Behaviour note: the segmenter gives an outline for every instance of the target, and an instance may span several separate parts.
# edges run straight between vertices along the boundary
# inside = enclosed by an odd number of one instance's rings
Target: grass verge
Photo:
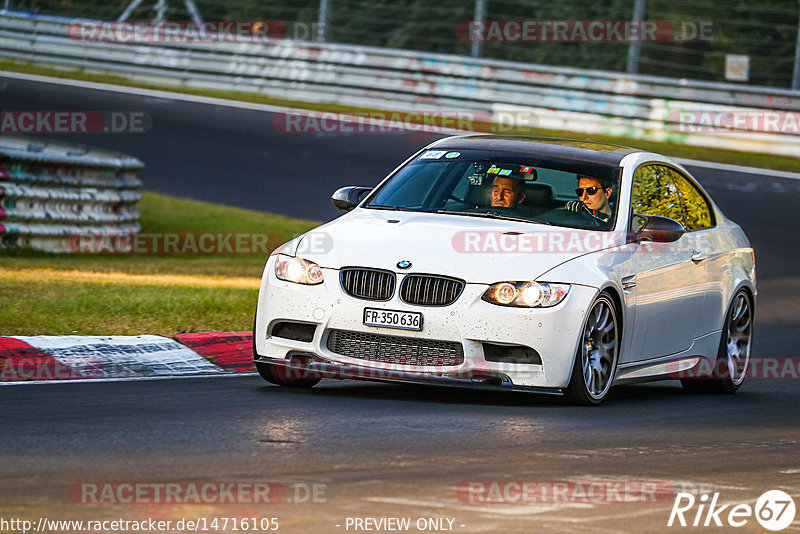
[[[252,93],[182,87],[178,86],[149,84],[117,75],[79,69],[66,69],[19,61],[4,59],[0,61],[0,70],[119,85],[174,92],[295,108],[343,113],[362,114],[374,113],[384,111],[375,109],[347,106],[328,103],[315,103],[278,98]],[[693,159],[787,171],[800,172],[800,158],[737,151],[714,148],[700,147],[628,137],[594,134],[581,134],[576,132],[535,128],[517,128],[513,133],[541,136],[584,139],[588,137],[595,141],[630,146],[663,154],[672,157]],[[478,130],[485,127],[491,131],[491,125],[475,123],[474,127]]]
[[[30,251],[5,251],[0,254],[0,302],[4,303],[0,317],[0,335],[132,335],[148,333],[165,334],[208,331],[241,331],[251,329],[260,276],[266,259],[263,254],[198,255],[56,255]],[[287,240],[315,226],[314,222],[145,192],[139,205],[145,233],[174,232],[220,232],[277,233]]]

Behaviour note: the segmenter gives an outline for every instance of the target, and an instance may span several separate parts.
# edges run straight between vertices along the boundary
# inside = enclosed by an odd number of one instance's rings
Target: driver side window
[[[679,191],[674,182],[669,168],[665,166],[656,164],[650,164],[639,167],[635,172],[631,203],[633,213],[644,215],[656,215],[671,218],[683,224],[684,218]]]

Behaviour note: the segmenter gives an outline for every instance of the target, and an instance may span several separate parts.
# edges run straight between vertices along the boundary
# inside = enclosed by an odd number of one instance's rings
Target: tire
[[[566,391],[566,397],[571,403],[581,405],[598,405],[606,398],[614,378],[618,359],[621,330],[615,306],[611,298],[606,294],[601,294],[590,307],[587,318],[580,337],[578,350],[574,360],[571,379]]]
[[[747,291],[742,289],[737,292],[726,315],[721,335],[716,364],[713,371],[713,378],[707,379],[681,379],[684,390],[691,393],[718,394],[733,394],[740,388],[743,383],[747,373],[752,345],[753,321],[754,308],[752,299]]]
[[[254,320],[253,333],[252,338],[254,363],[258,372],[263,379],[269,383],[285,387],[300,388],[311,388],[320,382],[321,378],[288,378],[281,375],[282,371],[285,375],[285,368],[279,368],[278,366],[265,362],[258,361],[259,355],[257,354],[255,341],[256,337],[255,318]]]

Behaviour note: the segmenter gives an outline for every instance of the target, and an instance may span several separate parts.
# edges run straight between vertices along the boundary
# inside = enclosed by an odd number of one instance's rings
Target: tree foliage
[[[638,168],[635,177],[631,204],[634,213],[645,215],[654,215],[671,218],[681,223],[688,230],[707,227],[711,225],[711,217],[709,205],[700,192],[684,177],[680,173],[669,167],[662,165],[649,165]]]

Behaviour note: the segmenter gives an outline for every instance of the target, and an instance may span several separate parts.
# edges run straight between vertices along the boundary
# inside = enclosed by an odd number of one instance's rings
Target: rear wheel
[[[752,342],[753,322],[753,309],[752,300],[747,291],[741,289],[734,298],[726,316],[721,336],[719,349],[716,363],[713,373],[714,377],[710,379],[682,379],[682,385],[686,391],[694,393],[707,393],[730,394],[735,393],[741,386],[744,381],[749,365]]]
[[[615,307],[610,297],[603,293],[591,306],[581,337],[572,372],[572,376],[566,393],[569,400],[574,403],[584,405],[598,405],[604,400],[610,389],[616,371],[620,334],[619,324]]]

